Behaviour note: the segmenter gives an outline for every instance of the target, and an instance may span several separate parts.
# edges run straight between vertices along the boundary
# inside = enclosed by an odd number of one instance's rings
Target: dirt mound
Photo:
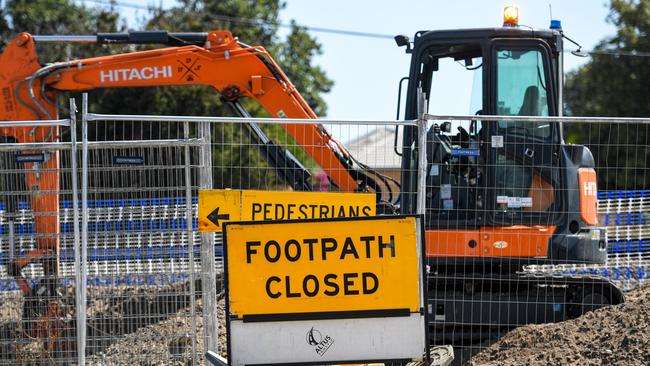
[[[650,287],[643,287],[627,293],[625,303],[595,310],[573,320],[553,324],[531,325],[515,329],[495,343],[472,358],[467,365],[525,365],[529,366],[542,365],[650,365]]]

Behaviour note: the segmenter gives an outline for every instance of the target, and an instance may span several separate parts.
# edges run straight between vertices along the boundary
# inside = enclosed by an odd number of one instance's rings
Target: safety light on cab
[[[510,5],[512,6],[507,6],[504,8],[503,25],[505,27],[517,27],[519,22],[519,8],[514,5]]]

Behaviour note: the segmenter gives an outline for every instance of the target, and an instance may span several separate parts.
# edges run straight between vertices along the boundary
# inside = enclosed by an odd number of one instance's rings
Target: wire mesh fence
[[[88,363],[161,362],[202,362],[202,353],[205,348],[219,348],[220,353],[225,354],[225,318],[223,302],[223,265],[222,240],[220,234],[196,233],[196,194],[198,188],[252,189],[282,191],[304,188],[327,192],[342,191],[330,177],[338,173],[331,169],[326,173],[289,138],[279,130],[275,120],[247,120],[227,118],[198,118],[163,116],[126,116],[89,114],[89,125],[118,125],[94,142],[88,142],[88,221],[88,272],[91,286],[93,276],[98,276],[101,289],[89,291],[89,322],[107,324],[118,320],[106,318],[95,320],[90,314],[93,302],[109,302],[121,297],[120,290],[129,289],[146,295],[147,299],[164,298],[171,312],[156,308],[141,309],[138,319],[130,320],[128,330],[105,335],[106,344],[97,344],[98,351],[93,351],[92,324],[88,328]],[[184,191],[192,196],[192,224],[189,228],[178,224],[178,230],[192,230],[194,260],[190,259],[185,242],[165,235],[175,235],[173,219],[185,210],[185,201],[178,197]],[[376,187],[385,206],[393,206],[398,200],[399,161],[387,158],[387,166],[394,177],[384,176],[381,171],[374,172],[383,179]],[[376,136],[378,125],[366,124],[360,125],[346,125],[353,142],[347,145],[349,149],[366,149],[366,155],[380,162],[382,145],[369,154],[366,136]],[[112,131],[126,129],[138,139],[153,125],[160,126],[155,140],[150,140],[141,148],[118,149],[111,147],[117,139]],[[187,342],[194,342],[193,357],[179,357],[167,349],[177,349],[178,332],[190,332]],[[170,165],[156,164],[153,155],[170,162],[183,154],[189,149],[189,172],[184,161]],[[190,175],[189,186],[181,179],[172,178],[175,169]],[[320,207],[309,216],[332,217],[334,210],[321,211]],[[115,155],[129,162],[128,168],[115,166]],[[384,125],[379,131],[381,137],[392,136],[392,130]],[[195,293],[196,305],[188,304],[183,295]],[[307,121],[298,121],[295,126],[288,122],[286,128],[300,129]],[[343,146],[332,144],[328,149],[344,153]],[[333,155],[316,157],[322,161],[337,157]],[[168,143],[175,139],[179,146],[178,151]],[[107,257],[93,259],[93,253]],[[114,274],[104,274],[114,269],[120,270]],[[152,176],[142,178],[150,169]],[[146,220],[159,221],[142,223],[143,215]],[[168,327],[173,321],[179,328]],[[274,211],[273,218],[282,218]],[[89,136],[95,134],[90,127]],[[193,268],[195,281],[191,281]],[[127,291],[125,297],[134,296]],[[152,279],[157,286],[149,285]]]
[[[70,252],[78,241],[74,234],[75,220],[74,214],[76,183],[73,173],[75,164],[74,141],[57,142],[59,136],[74,127],[74,118],[60,120],[3,122],[0,150],[0,234],[0,364],[32,363],[76,360],[76,308],[79,288],[75,286],[74,253]]]
[[[597,120],[532,120],[521,117],[496,119],[484,116],[448,118],[429,116],[426,121],[401,121],[396,145],[394,121],[337,121],[324,126],[336,132],[343,144],[326,138],[325,145],[312,145],[308,155],[283,130],[294,129],[293,134],[326,133],[308,121],[250,119],[95,115],[84,110],[82,127],[70,130],[60,142],[37,148],[9,141],[2,144],[3,182],[0,210],[0,270],[2,325],[0,362],[15,364],[28,360],[94,364],[201,364],[203,351],[225,343],[221,236],[197,231],[198,189],[221,188],[285,191],[305,189],[331,192],[344,191],[349,178],[359,188],[377,193],[378,214],[424,213],[430,274],[428,279],[431,340],[437,344],[453,343],[459,356],[475,353],[519,325],[566,320],[617,299],[618,292],[608,280],[627,291],[648,281],[647,161],[646,120],[630,124]],[[60,331],[49,338],[29,334],[24,308],[35,304],[25,296],[9,264],[32,249],[58,248],[59,271],[49,271],[42,265],[28,265],[21,271],[30,289],[39,289],[39,284],[56,284],[62,312],[49,315]],[[23,179],[36,173],[37,162],[17,162],[42,153],[51,156],[58,150],[59,162],[41,170],[41,177],[58,181],[43,196],[58,198],[44,211]],[[54,217],[59,223],[50,225],[39,217]],[[70,151],[81,164],[74,170]],[[49,304],[48,297],[38,296],[38,304]],[[74,196],[84,198],[76,211]],[[56,348],[47,339],[58,339]],[[75,211],[80,223],[74,224]]]
[[[648,146],[645,136],[648,120],[568,119],[563,120],[529,117],[430,117],[425,136],[419,135],[426,144],[426,167],[421,181],[406,181],[414,186],[424,185],[427,232],[427,250],[432,272],[429,278],[429,311],[432,318],[432,339],[439,343],[452,342],[461,355],[467,356],[498,340],[514,328],[522,325],[569,320],[608,304],[619,304],[623,298],[620,288],[631,289],[647,281],[647,264],[643,248],[642,207],[636,204],[646,186]],[[544,352],[523,341],[520,346],[511,342],[498,347]]]
[[[196,231],[196,212],[198,181],[198,143],[190,140],[192,132],[188,123],[176,122],[160,123],[140,121],[105,121],[84,119],[83,159],[84,181],[82,188],[87,232],[82,236],[87,247],[88,275],[101,276],[100,283],[88,292],[86,350],[89,363],[127,364],[155,362],[162,356],[167,363],[196,364],[201,363],[198,349],[203,337],[198,328],[197,301],[200,295],[197,271],[200,266],[200,239]]]

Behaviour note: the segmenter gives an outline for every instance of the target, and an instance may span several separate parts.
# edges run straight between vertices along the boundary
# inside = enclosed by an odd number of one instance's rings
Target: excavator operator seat
[[[531,85],[526,90],[524,96],[522,105],[518,113],[519,116],[540,116],[540,103],[539,90],[537,86]]]

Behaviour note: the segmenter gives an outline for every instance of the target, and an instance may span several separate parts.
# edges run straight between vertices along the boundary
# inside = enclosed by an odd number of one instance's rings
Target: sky
[[[502,13],[504,6],[514,2],[475,0],[451,1],[371,1],[361,0],[355,1],[330,0],[326,1],[288,1],[286,9],[280,14],[284,22],[294,18],[298,23],[316,27],[335,28],[394,35],[403,33],[413,39],[415,31],[463,28],[498,27],[502,25]],[[394,119],[397,106],[397,89],[400,78],[408,75],[410,57],[390,39],[379,39],[355,37],[321,33],[313,33],[323,47],[323,55],[316,60],[336,83],[325,99],[329,105],[327,118],[358,119]],[[552,9],[553,17],[561,20],[565,33],[588,50],[594,47],[604,37],[614,34],[615,28],[604,21],[609,10],[603,0],[542,1],[540,0],[516,1],[520,9],[520,23],[537,28],[546,28],[550,25],[549,3]],[[458,93],[470,94],[465,90],[444,93],[439,104],[449,106],[449,111],[458,114],[470,114],[468,103],[459,104]],[[565,72],[575,68],[589,59],[574,56],[565,53]],[[565,47],[570,50],[572,45],[566,42]],[[472,85],[465,81],[459,85]]]
[[[605,21],[609,9],[606,0],[520,0],[515,2],[496,0],[429,1],[403,0],[399,1],[377,0],[287,0],[285,9],[280,12],[281,22],[286,23],[293,19],[300,25],[390,35],[403,34],[412,38],[415,31],[464,28],[497,27],[502,25],[502,14],[504,6],[514,4],[520,7],[520,23],[535,28],[548,28],[551,17],[549,10],[551,4],[553,18],[561,20],[565,34],[582,45],[584,50],[590,50],[602,39],[615,33],[615,28]],[[408,74],[410,55],[404,54],[404,48],[398,48],[393,40],[316,32],[310,32],[322,46],[323,53],[314,60],[335,83],[333,89],[325,97],[328,107],[327,119],[391,120],[396,118],[398,81]],[[457,114],[470,114],[468,97],[459,99],[458,95],[470,95],[471,80],[462,80],[463,74],[460,68],[458,74],[448,74],[449,86],[434,96],[439,105],[445,106],[445,112]],[[589,60],[565,53],[565,73],[575,68]],[[172,6],[176,0],[139,0],[143,4],[160,4],[164,7]],[[125,8],[129,25],[136,24],[137,11]],[[565,47],[568,51],[575,49],[570,43],[565,42]]]

